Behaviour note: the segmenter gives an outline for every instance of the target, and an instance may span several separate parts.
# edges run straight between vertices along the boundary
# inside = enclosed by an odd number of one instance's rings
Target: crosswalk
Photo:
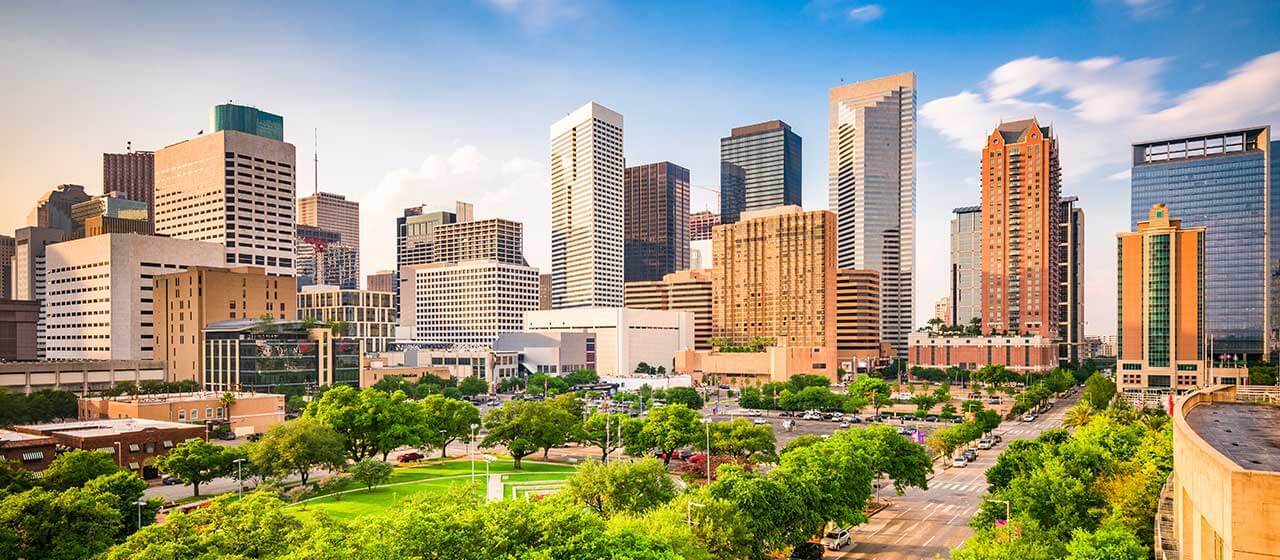
[[[973,482],[969,483],[955,482],[930,482],[929,487],[930,490],[942,490],[954,492],[971,493],[981,493],[986,492],[987,484],[983,482]]]

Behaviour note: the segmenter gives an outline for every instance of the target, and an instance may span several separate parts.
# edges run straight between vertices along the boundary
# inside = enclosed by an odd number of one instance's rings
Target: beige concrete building
[[[625,375],[633,373],[642,362],[656,368],[661,366],[669,370],[673,367],[673,358],[679,352],[694,345],[694,314],[686,311],[669,311],[612,307],[594,307],[529,311],[524,315],[524,331],[552,335],[567,333],[594,333],[594,358],[597,373],[602,376]]]
[[[434,231],[434,238],[433,256],[434,262],[455,263],[473,260],[490,259],[505,263],[526,265],[523,250],[523,225],[519,222],[502,219],[485,219],[437,225]]]
[[[709,340],[712,335],[712,272],[708,270],[682,270],[664,276],[662,280],[628,282],[625,286],[625,308],[685,311],[693,312],[694,317],[694,348],[701,350],[710,350]]]
[[[228,423],[237,436],[264,432],[271,427],[285,421],[285,399],[283,395],[237,392],[233,393],[200,392],[194,393],[135,395],[112,397],[79,398],[78,402],[79,420],[92,420],[130,418],[200,424],[210,421],[217,423]],[[232,399],[223,399],[227,393]]]
[[[395,319],[394,294],[390,292],[377,292],[369,290],[342,289],[335,286],[318,285],[303,287],[298,294],[298,317],[304,319],[313,319],[325,324],[337,322],[346,324],[345,336],[360,339],[365,343],[365,352],[383,352],[394,339]]]
[[[295,201],[295,148],[292,144],[255,134],[226,130],[204,134],[166,147],[155,153],[155,233],[176,238],[213,242],[224,248],[226,265],[259,265],[276,274],[294,275]]]
[[[297,200],[297,224],[306,225],[339,233],[341,244],[354,249],[356,256],[356,278],[359,279],[360,225],[360,210],[358,201],[347,200],[345,196],[324,192],[317,192]]]
[[[382,270],[366,276],[366,289],[370,291],[381,292],[390,292],[394,294],[395,290],[394,279],[394,271],[388,270]]]
[[[1280,424],[1280,389],[1273,387],[1249,387],[1219,385],[1197,391],[1177,400],[1172,406],[1174,471],[1162,494],[1156,518],[1156,560],[1274,560],[1280,557],[1280,456],[1276,426]]]
[[[836,217],[829,211],[803,211],[799,206],[783,206],[764,210],[743,212],[738,223],[716,226],[713,235],[714,257],[712,307],[713,336],[727,338],[736,343],[745,343],[755,336],[774,337],[781,346],[836,348]]]
[[[793,347],[778,346],[765,348],[762,352],[721,352],[687,349],[676,354],[675,373],[689,375],[695,384],[726,384],[737,387],[759,386],[769,382],[784,382],[796,375],[821,375],[834,383],[838,381],[837,355],[833,347]]]
[[[296,278],[290,275],[269,274],[261,267],[220,268],[205,267],[192,267],[184,271],[154,277],[156,358],[166,360],[170,381],[203,379],[201,366],[204,362],[204,328],[211,323],[232,319],[256,319],[267,313],[277,320],[290,320],[296,318]]]
[[[139,384],[145,381],[163,381],[167,379],[163,361],[143,360],[132,361],[120,360],[82,360],[78,361],[55,361],[0,363],[0,388],[10,392],[27,394],[46,389],[71,391],[80,394],[103,391],[121,383]]]

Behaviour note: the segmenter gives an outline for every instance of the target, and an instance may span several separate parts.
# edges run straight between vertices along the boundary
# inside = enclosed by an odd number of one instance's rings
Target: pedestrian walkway
[[[488,476],[487,485],[487,501],[499,501],[504,499],[504,485],[502,481],[502,475],[498,474],[492,474]]]

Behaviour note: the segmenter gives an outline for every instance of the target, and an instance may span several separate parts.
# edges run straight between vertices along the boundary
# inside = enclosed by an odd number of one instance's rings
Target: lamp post
[[[704,459],[706,462],[706,474],[707,484],[710,485],[711,481],[711,451],[710,426],[712,421],[710,417],[705,417],[701,420],[705,427],[706,435],[706,450],[704,455]]]
[[[117,441],[113,442],[116,449],[116,458],[118,467],[122,466],[122,447],[121,442]]]
[[[986,501],[997,503],[1003,503],[1006,507],[1006,516],[1003,520],[1007,523],[1011,516],[1011,509],[1010,502],[1006,500],[999,500],[987,498]]]
[[[243,484],[242,465],[245,460],[244,458],[238,458],[233,460],[237,467],[237,472],[238,490],[237,497],[238,499],[242,498],[243,488]]]
[[[474,484],[475,470],[475,459],[474,454],[471,452],[470,447],[471,442],[476,436],[476,432],[477,424],[471,424],[470,426],[471,432],[470,437],[467,442],[467,453],[470,459],[471,475],[471,480]]]
[[[137,524],[136,529],[139,530],[142,528],[141,521],[141,510],[143,506],[147,505],[147,502],[142,500],[138,500],[133,503],[137,508]]]

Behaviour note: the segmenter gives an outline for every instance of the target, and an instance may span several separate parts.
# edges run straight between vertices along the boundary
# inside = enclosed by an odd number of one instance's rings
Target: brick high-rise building
[[[661,280],[627,282],[625,289],[625,307],[636,309],[649,309],[679,311],[688,311],[694,313],[694,347],[699,350],[711,350],[709,340],[712,335],[712,273],[708,270],[682,270],[665,275]]]
[[[731,129],[731,135],[721,139],[720,217],[722,223],[730,224],[739,221],[741,212],[787,205],[801,206],[802,202],[802,139],[782,120],[773,120]]]
[[[988,333],[1038,334],[1050,339],[1058,336],[1061,271],[1058,265],[1058,246],[1062,233],[1060,225],[1060,173],[1057,141],[1049,127],[1041,127],[1035,118],[1001,123],[991,134],[982,153],[982,277],[981,281],[982,327]]]
[[[880,288],[879,273],[872,270],[839,269],[836,274],[836,320],[837,354],[843,360],[869,363],[882,356],[880,309]]]
[[[837,270],[835,264],[835,215],[828,211],[803,211],[799,206],[782,206],[773,209],[745,212],[737,223],[716,228],[713,239],[714,249],[712,322],[714,336],[727,338],[736,343],[748,343],[754,336],[773,337],[781,346],[835,347],[837,343]]]
[[[370,291],[381,292],[390,292],[394,293],[394,284],[393,282],[394,272],[389,270],[382,270],[366,276],[366,289]]]
[[[345,196],[323,192],[319,192],[298,199],[297,224],[307,225],[338,233],[340,242],[353,250],[356,256],[356,278],[359,279],[360,229],[360,217],[359,202],[347,200]]]
[[[721,223],[719,214],[708,210],[704,210],[689,214],[689,242],[708,240],[712,239],[712,231],[715,226]]]
[[[689,213],[690,179],[689,170],[667,161],[628,167],[625,170],[624,224],[625,244],[625,259],[624,276],[626,281],[658,280],[667,274],[689,268]]]
[[[148,211],[147,220],[154,221],[154,200],[155,178],[154,152],[146,151],[132,151],[125,153],[103,153],[103,194],[110,195],[114,193],[117,197],[146,203]]]

